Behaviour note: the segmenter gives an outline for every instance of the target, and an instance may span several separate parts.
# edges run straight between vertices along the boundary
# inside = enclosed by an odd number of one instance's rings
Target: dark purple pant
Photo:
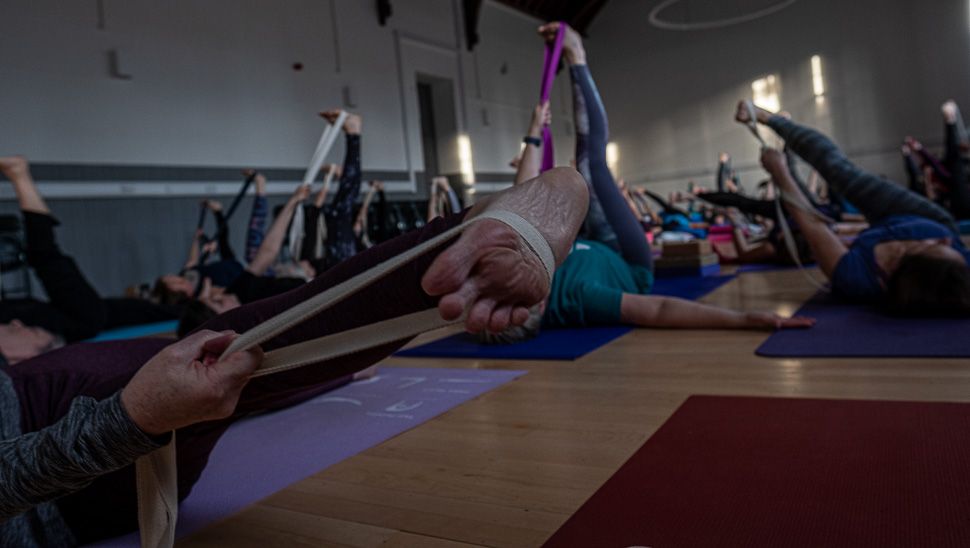
[[[172,341],[159,339],[138,339],[122,341],[71,345],[8,368],[20,401],[23,432],[40,430],[64,417],[73,399],[80,395],[103,399],[121,390],[144,363]],[[218,438],[234,420],[251,413],[283,408],[301,402],[349,381],[351,375],[381,360],[408,341],[400,341],[337,359],[252,380],[244,389],[235,414],[228,419],[194,425],[177,431],[179,495],[184,500],[199,477]],[[420,289],[420,280],[433,259],[447,246],[441,246],[319,315],[261,345],[266,351],[435,306],[437,299],[428,296]],[[464,213],[433,221],[421,229],[399,237],[365,251],[327,271],[308,284],[287,293],[240,307],[207,322],[202,328],[242,332],[303,301],[462,222]],[[80,544],[133,531],[137,525],[134,465],[101,477],[82,491],[56,501],[60,510]]]

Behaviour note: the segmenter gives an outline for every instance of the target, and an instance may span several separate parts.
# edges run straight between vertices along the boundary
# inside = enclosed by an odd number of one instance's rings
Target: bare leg
[[[45,214],[50,214],[49,208],[37,190],[30,174],[28,163],[26,158],[22,156],[12,156],[10,157],[0,157],[0,170],[11,182],[17,196],[19,207],[23,211]]]

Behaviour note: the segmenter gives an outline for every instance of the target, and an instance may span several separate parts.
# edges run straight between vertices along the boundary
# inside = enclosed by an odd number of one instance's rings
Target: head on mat
[[[241,303],[236,295],[226,292],[224,288],[212,285],[210,280],[206,278],[203,283],[203,287],[198,298],[186,301],[178,323],[177,334],[181,338],[192,332],[209,320],[219,315],[239,307]]]
[[[162,276],[157,279],[151,293],[154,300],[162,304],[171,305],[179,305],[189,298],[191,298],[195,291],[195,285],[188,277],[172,274]]]
[[[970,271],[962,256],[946,244],[924,242],[917,252],[905,255],[887,281],[887,307],[891,313],[908,316],[970,316]]]
[[[490,345],[499,345],[520,343],[534,338],[538,335],[541,329],[542,319],[546,308],[545,301],[529,308],[529,314],[528,318],[522,325],[516,326],[512,326],[500,332],[494,333],[486,330],[476,334],[480,343]]]
[[[48,352],[64,345],[64,340],[51,332],[39,326],[29,326],[16,319],[6,323],[0,324],[0,352],[7,363],[13,364]]]

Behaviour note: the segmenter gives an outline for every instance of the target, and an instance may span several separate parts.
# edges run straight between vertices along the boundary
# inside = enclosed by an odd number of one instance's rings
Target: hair
[[[965,265],[950,260],[916,254],[905,256],[889,279],[887,289],[887,310],[895,315],[914,316],[970,316],[970,269]]]
[[[217,313],[201,301],[196,299],[192,299],[187,302],[180,317],[177,329],[177,336],[181,338],[192,332],[209,320],[217,316]]]
[[[170,306],[177,306],[186,302],[189,299],[182,293],[173,291],[163,282],[162,278],[158,278],[152,287],[150,295],[152,300],[158,304]]]
[[[542,308],[538,305],[529,308],[529,316],[525,322],[520,326],[512,326],[498,333],[494,333],[487,331],[483,331],[477,335],[479,342],[483,344],[495,345],[506,344],[512,344],[532,339],[538,335],[541,327],[543,312]]]

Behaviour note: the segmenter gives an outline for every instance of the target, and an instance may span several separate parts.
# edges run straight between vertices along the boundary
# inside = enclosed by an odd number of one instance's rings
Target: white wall
[[[465,51],[459,0],[395,0],[388,27],[378,26],[374,2],[362,0],[166,0],[105,0],[104,28],[99,30],[96,0],[68,2],[53,0],[0,0],[5,29],[0,35],[0,108],[2,153],[20,152],[39,162],[219,166],[299,167],[306,164],[323,126],[314,113],[330,106],[343,106],[343,87],[348,86],[358,111],[365,116],[364,158],[365,170],[422,170],[414,80],[416,69],[455,79],[458,124],[472,135],[476,171],[507,172],[537,93],[542,48],[533,34],[538,22],[487,1],[482,9],[480,31],[482,39],[473,55]],[[108,76],[106,51],[117,49],[122,72],[132,75],[129,81]],[[290,67],[295,61],[305,65],[300,73]],[[498,73],[504,62],[510,67],[505,77]]]
[[[757,146],[743,128],[731,121],[737,100],[751,95],[750,82],[772,72],[781,76],[781,104],[798,120],[831,132],[839,144],[868,169],[902,178],[902,171],[897,149],[907,133],[937,144],[941,140],[940,103],[950,96],[963,102],[965,112],[970,115],[970,18],[967,0],[937,0],[922,2],[895,0],[799,0],[792,7],[761,20],[719,30],[680,32],[656,29],[647,22],[649,12],[660,0],[612,0],[593,24],[589,43],[590,63],[610,115],[612,137],[619,145],[619,175],[636,182],[653,181],[660,190],[681,189],[689,178],[711,185],[719,151],[731,152],[737,163],[751,168],[745,178],[750,184],[763,177],[756,168]],[[822,58],[827,90],[825,103],[817,106],[812,93],[810,57],[818,53]],[[703,3],[692,2],[698,17]]]
[[[423,170],[415,88],[416,71],[453,79],[455,88],[455,121],[471,138],[476,176],[491,181],[513,179],[508,160],[516,153],[538,92],[543,49],[534,33],[539,22],[488,1],[482,7],[479,31],[482,39],[473,53],[466,52],[459,0],[393,0],[394,13],[385,28],[378,25],[374,0],[105,0],[104,29],[99,29],[97,0],[0,0],[0,154],[22,153],[37,163],[124,164],[155,166],[298,168],[305,166],[324,126],[316,111],[343,104],[343,87],[348,86],[357,111],[364,115],[363,170],[403,173],[395,189],[400,197],[412,196],[416,174]],[[39,182],[64,226],[58,231],[62,247],[74,256],[95,287],[107,295],[181,266],[197,215],[197,194],[234,195],[239,180],[225,181],[77,181]],[[106,51],[117,49],[122,72],[132,75],[129,81],[109,77]],[[0,213],[16,211],[9,185],[0,183]],[[237,251],[242,249],[242,215],[232,231]],[[457,169],[454,155],[442,158],[443,169]],[[270,192],[289,193],[293,184],[278,183]],[[560,138],[564,163],[572,140]],[[560,115],[559,134],[571,129]],[[561,81],[558,93],[565,98],[569,88]],[[340,142],[330,160],[343,157]],[[301,73],[290,68],[294,62],[304,63]]]

